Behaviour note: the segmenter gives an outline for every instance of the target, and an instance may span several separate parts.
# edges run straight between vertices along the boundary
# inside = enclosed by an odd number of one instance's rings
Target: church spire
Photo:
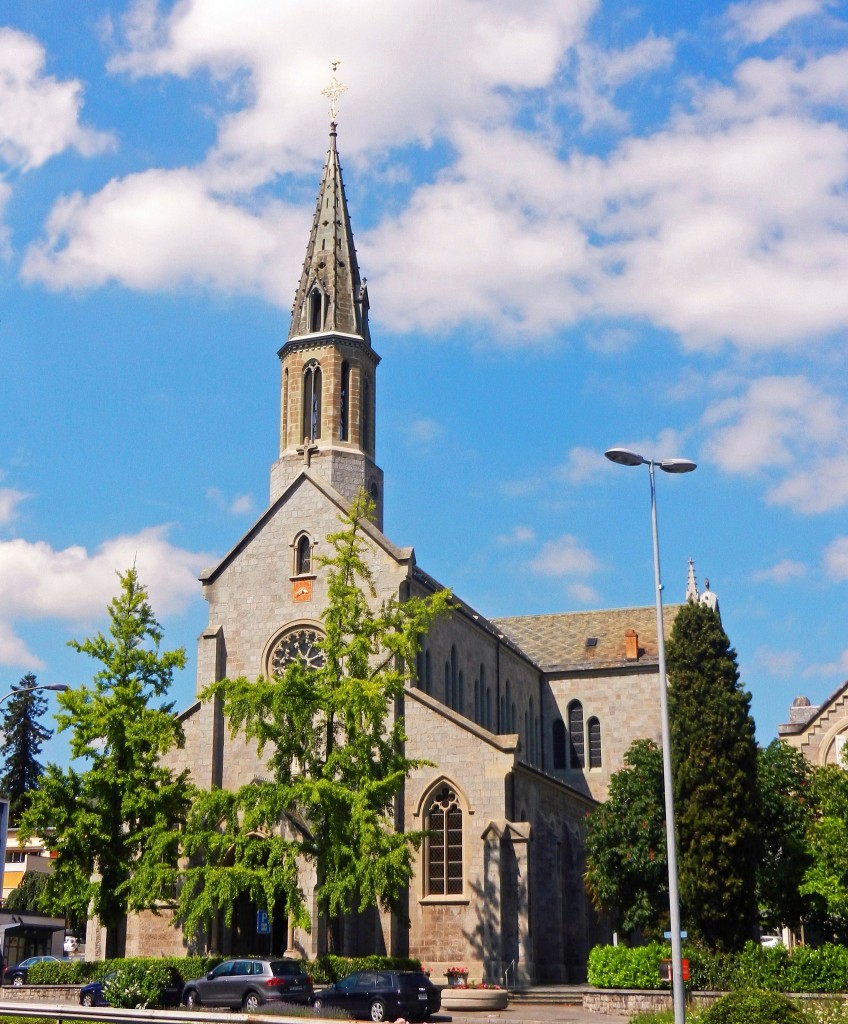
[[[271,468],[271,500],[276,500],[298,476],[306,472],[320,475],[351,503],[362,488],[374,500],[376,525],[382,529],[383,473],[375,463],[376,369],[380,358],[372,348],[368,323],[368,295],[365,281],[360,278],[337,147],[337,100],[346,87],[336,79],[336,60],[330,86],[322,92],[330,98],[330,140],[305,257],[294,302],[288,340],[278,352],[281,362],[280,439],[279,457]]]
[[[293,307],[289,339],[331,331],[357,335],[369,344],[367,285],[360,278],[337,147],[337,103],[339,95],[348,88],[336,80],[336,71],[339,61],[333,61],[333,76],[330,86],[322,92],[331,99],[330,143],[319,190],[311,232]]]

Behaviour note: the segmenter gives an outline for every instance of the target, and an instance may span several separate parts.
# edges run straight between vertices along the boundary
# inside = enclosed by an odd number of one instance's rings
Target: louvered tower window
[[[427,895],[461,895],[463,891],[463,816],[456,793],[449,786],[445,786],[434,795],[426,816],[427,842]]]
[[[322,374],[319,364],[313,360],[304,368],[303,383],[303,437],[315,440],[321,437]]]

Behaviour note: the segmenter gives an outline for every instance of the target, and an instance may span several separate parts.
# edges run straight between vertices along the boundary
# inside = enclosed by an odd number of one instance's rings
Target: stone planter
[[[450,987],[442,990],[441,1001],[441,1009],[446,1010],[451,1010],[459,1012],[472,1011],[492,1011],[507,1008],[508,994],[505,989],[468,988],[456,987]]]

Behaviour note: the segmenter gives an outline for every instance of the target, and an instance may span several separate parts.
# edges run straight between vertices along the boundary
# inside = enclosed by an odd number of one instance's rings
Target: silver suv
[[[224,961],[204,977],[187,982],[183,988],[182,1001],[190,1010],[200,1006],[225,1007],[253,1012],[267,1002],[311,1003],[313,994],[312,979],[299,961],[282,958],[238,958]]]

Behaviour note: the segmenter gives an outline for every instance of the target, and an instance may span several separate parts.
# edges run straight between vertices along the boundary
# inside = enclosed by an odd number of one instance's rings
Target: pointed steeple
[[[330,126],[330,143],[320,185],[312,227],[300,279],[293,306],[289,340],[306,335],[331,331],[360,336],[369,345],[367,284],[361,280],[357,261],[337,147],[337,126],[334,119]],[[331,113],[335,118],[335,101],[343,87],[335,80],[335,64],[333,83],[325,92],[333,98]]]
[[[688,603],[697,603],[699,599],[699,593],[696,581],[694,566],[694,561],[691,557],[688,561],[688,578],[685,598]]]
[[[280,453],[271,470],[271,497],[273,502],[299,474],[307,470],[321,475],[349,501],[363,488],[375,502],[375,521],[381,529],[383,502],[383,474],[375,462],[376,369],[380,359],[371,346],[368,318],[369,307],[366,283],[360,277],[337,148],[336,101],[344,87],[335,79],[336,61],[331,86],[323,92],[331,98],[330,145],[325,162],[308,244],[292,311],[288,340],[278,353],[281,360]]]

